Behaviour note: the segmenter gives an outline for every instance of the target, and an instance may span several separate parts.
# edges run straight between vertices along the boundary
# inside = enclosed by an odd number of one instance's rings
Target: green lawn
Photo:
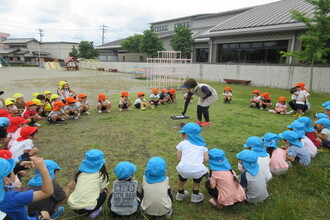
[[[181,140],[178,124],[196,121],[196,112],[197,98],[190,105],[186,115],[190,115],[190,120],[171,120],[169,116],[181,114],[183,107],[183,97],[184,91],[178,91],[178,103],[165,105],[153,110],[142,111],[135,109],[131,111],[118,112],[116,107],[110,114],[97,114],[96,109],[91,110],[92,114],[88,116],[82,115],[77,121],[71,120],[59,126],[54,126],[42,121],[43,126],[39,130],[39,136],[34,145],[40,148],[40,156],[56,161],[62,168],[58,181],[63,185],[72,180],[86,151],[95,148],[103,151],[106,158],[106,166],[111,178],[110,189],[115,178],[113,170],[118,162],[128,160],[137,165],[136,179],[141,183],[146,163],[152,156],[162,156],[166,161],[173,195],[177,192],[176,146]],[[203,186],[201,190],[205,196],[205,202],[198,204],[192,204],[189,200],[181,202],[174,201],[174,211],[172,219],[329,219],[329,182],[330,154],[320,153],[313,159],[311,167],[293,167],[285,175],[274,177],[268,185],[269,198],[266,202],[255,205],[244,203],[229,207],[221,211],[214,209],[208,202],[209,196]],[[225,85],[218,83],[208,83],[219,91],[220,100],[211,106],[210,111],[212,126],[203,129],[202,134],[207,144],[208,149],[217,148],[223,149],[236,172],[238,173],[236,154],[243,149],[243,145],[249,136],[262,136],[268,132],[280,133],[295,119],[292,115],[277,115],[264,111],[247,107],[254,89],[258,89],[262,92],[270,92],[274,105],[279,96],[285,96],[289,101],[291,96],[288,90],[231,85],[233,93],[233,103],[223,105],[221,97]],[[321,103],[330,99],[328,94],[312,93],[310,100],[313,110],[306,115],[312,117],[315,113],[322,111]],[[65,205],[66,210],[65,215],[62,219],[75,219],[73,212]],[[108,219],[108,207],[104,205],[104,210],[99,219]],[[113,93],[109,99],[116,105],[119,95]],[[185,188],[190,191],[193,184],[189,180]],[[131,219],[142,219],[143,215],[137,214]],[[132,102],[135,98],[135,94],[131,94]],[[144,91],[147,95],[150,91]]]

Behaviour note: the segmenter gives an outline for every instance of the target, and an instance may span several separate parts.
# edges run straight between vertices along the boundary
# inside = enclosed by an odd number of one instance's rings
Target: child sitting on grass
[[[58,121],[66,121],[69,117],[69,115],[65,113],[64,108],[65,105],[64,105],[62,101],[58,101],[54,103],[54,107],[52,111],[49,114],[47,120],[48,121],[51,123],[53,123],[55,125],[59,125]]]
[[[146,95],[142,92],[140,92],[137,94],[137,98],[134,103],[135,108],[140,109],[143,111],[147,109],[148,108],[154,109],[153,105],[152,105],[146,101],[144,97]]]
[[[45,100],[44,99],[45,109],[48,114],[52,109],[51,103],[50,99],[52,95],[52,92],[50,91],[46,91],[44,92]]]
[[[287,111],[287,105],[285,104],[286,102],[286,98],[284,97],[279,97],[277,104],[276,102],[275,110],[269,110],[267,111],[271,112],[275,114],[278,114],[285,115]]]
[[[260,94],[261,98],[260,105],[260,110],[267,109],[269,109],[272,105],[270,95],[268,92],[263,93],[261,96]]]
[[[153,88],[152,90],[152,94],[150,96],[150,103],[151,105],[155,105],[157,107],[159,104],[160,106],[160,95],[158,93],[158,88]]]
[[[35,102],[31,101],[27,101],[26,103],[26,107],[23,113],[22,112],[22,117],[26,119],[28,122],[28,124],[33,126],[34,125],[39,127],[42,125],[36,122],[43,119],[39,114],[38,114],[36,110],[37,108],[37,104]]]
[[[226,206],[230,206],[236,203],[244,201],[246,199],[244,190],[239,183],[235,173],[232,169],[230,164],[225,155],[224,151],[219,149],[214,148],[208,152],[209,158],[210,175],[210,179],[205,182],[205,186],[209,193],[213,197],[208,201],[217,208],[222,210]]]
[[[37,127],[33,127],[27,126],[21,129],[19,138],[13,142],[11,149],[10,147],[11,154],[12,152],[12,157],[16,162],[24,160],[28,160],[31,157],[36,155],[38,151],[38,148],[34,147],[33,143],[33,139],[36,139],[38,130]]]
[[[248,150],[244,150],[242,151],[236,155],[239,160],[239,164],[241,164],[243,169],[243,173],[239,176],[239,181],[241,185],[245,191],[246,195],[246,201],[250,203],[255,203],[262,202],[268,198],[268,195],[266,179],[264,175],[260,172],[259,171],[259,166],[257,162],[258,158],[257,154],[255,152]]]
[[[232,97],[233,95],[230,87],[225,87],[224,90],[223,95],[223,99],[224,103],[228,103],[228,104],[232,101]]]
[[[7,98],[5,101],[6,110],[12,115],[14,115],[12,116],[18,115],[18,109],[15,104],[14,99],[10,98]]]
[[[279,140],[279,136],[273,133],[266,133],[262,138],[263,142],[263,146],[266,147],[266,150],[270,157],[270,161],[269,165],[270,171],[273,175],[279,175],[283,174],[287,171],[289,166],[287,162],[286,161],[286,153],[287,152],[282,149],[277,147],[277,144]]]
[[[121,94],[120,100],[118,105],[119,109],[119,113],[120,112],[124,110],[129,110],[130,112],[131,108],[130,107],[132,104],[129,98],[129,93],[127,91],[123,91]]]
[[[260,91],[259,90],[255,90],[251,93],[253,93],[253,97],[250,101],[250,105],[248,107],[260,108],[261,107],[260,103],[261,101]]]
[[[10,123],[8,127],[7,128],[7,144],[4,145],[7,146],[7,149],[10,149],[12,146],[15,140],[17,140],[20,136],[20,132],[23,126],[24,127],[28,121],[23,118],[24,117],[17,116],[15,117],[11,117],[9,120]]]
[[[288,130],[281,133],[279,134],[280,138],[282,138],[285,145],[285,146],[280,147],[288,152],[287,153],[286,158],[292,163],[297,162],[302,165],[304,166],[308,166],[309,165],[311,161],[311,157],[309,152],[308,151],[305,147],[303,147],[302,143],[299,141],[298,136],[294,131],[288,131]]]
[[[51,106],[54,107],[54,103],[58,101],[61,101],[61,99],[59,95],[55,94],[53,94],[52,96],[51,94],[50,100]]]
[[[317,148],[320,148],[320,141],[319,143],[316,139],[314,126],[313,128],[312,125],[311,127],[312,121],[309,117],[303,116],[299,118],[295,121],[302,123],[305,126],[304,131],[305,131],[305,135],[310,139]]]
[[[108,174],[106,170],[104,156],[103,152],[95,149],[89,151],[85,153],[85,158],[80,165],[79,170],[75,176],[75,188],[71,195],[69,196],[68,200],[68,204],[73,211],[79,215],[87,215],[91,218],[95,218],[99,215],[102,210],[102,206],[105,201],[107,197],[107,186],[109,182],[109,178]]]
[[[166,104],[166,102],[168,102],[170,98],[169,94],[168,96],[168,91],[166,89],[162,89],[160,95],[159,94],[160,98],[160,103],[162,104]]]
[[[316,125],[318,130],[320,130],[320,134],[319,132],[315,132],[317,139],[324,149],[319,150],[322,152],[329,152],[330,148],[330,120],[326,118],[324,118],[315,122]]]
[[[102,113],[102,111],[107,112],[105,113],[109,113],[111,109],[111,105],[110,101],[109,101],[107,96],[104,94],[99,94],[98,97],[98,102],[97,107],[98,113]]]
[[[170,88],[172,89],[168,90],[168,92],[170,100],[171,103],[175,103],[176,101],[176,90],[174,88]]]
[[[72,115],[74,116],[73,119],[76,120],[78,119],[80,114],[80,110],[78,104],[77,104],[75,99],[72,97],[68,97],[66,100],[66,104],[67,104],[64,108],[64,112],[68,115]]]
[[[145,172],[143,177],[142,188],[142,199],[141,208],[144,213],[149,216],[155,217],[159,217],[164,216],[168,218],[172,216],[172,208],[173,198],[171,190],[169,183],[169,178],[166,174],[166,163],[164,159],[160,157],[153,157],[147,163]]]
[[[202,130],[198,124],[194,123],[187,123],[180,132],[182,135],[182,141],[176,146],[177,150],[177,159],[179,163],[176,168],[178,172],[178,191],[176,195],[176,200],[181,201],[189,196],[189,192],[184,190],[184,186],[188,178],[193,178],[193,193],[191,196],[191,202],[195,203],[200,202],[204,200],[204,195],[199,192],[200,183],[204,176],[207,175],[207,169],[203,163],[208,161],[209,157],[207,151],[206,144],[200,134]]]
[[[25,109],[25,106],[24,95],[20,93],[16,93],[13,95],[14,101],[15,99],[15,104],[18,110],[18,114],[21,115]]]
[[[7,128],[10,123],[8,118],[4,117],[0,117],[0,144],[2,144],[4,148],[5,148],[7,141]],[[5,111],[9,114],[6,110]]]
[[[82,113],[86,113],[84,114],[90,115],[90,112],[88,111],[90,107],[90,105],[87,99],[87,95],[82,93],[78,95],[78,100],[77,104],[79,108],[79,112]]]
[[[138,191],[138,181],[134,179],[134,174],[136,171],[136,166],[132,163],[127,161],[118,163],[114,170],[114,172],[118,180],[115,180],[113,184],[113,188],[108,201],[108,206],[113,213],[120,216],[128,216],[132,215],[137,212],[139,206],[141,202],[141,195]]]

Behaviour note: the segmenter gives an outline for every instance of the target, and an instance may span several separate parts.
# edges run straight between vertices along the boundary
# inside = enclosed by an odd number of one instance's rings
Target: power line
[[[102,28],[98,30],[102,30],[102,46],[104,43],[104,35],[107,30],[108,30],[108,26],[105,26],[104,24],[98,27]]]

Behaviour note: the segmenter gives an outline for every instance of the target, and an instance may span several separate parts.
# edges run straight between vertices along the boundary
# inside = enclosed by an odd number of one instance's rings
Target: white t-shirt
[[[15,132],[9,133],[7,134],[7,138],[11,138],[8,144],[8,148],[9,150],[12,146],[15,140],[16,141],[20,136],[20,132],[22,128],[18,128]]]
[[[79,108],[79,106],[76,102],[75,105],[71,106],[73,105],[66,105],[64,108],[64,110],[69,110],[67,109],[72,110],[79,110],[78,106]]]
[[[134,103],[134,105],[138,104],[142,102],[146,102],[146,100],[144,99],[141,100],[140,98],[137,98]]]
[[[261,96],[254,96],[253,101],[259,102],[261,100]]]
[[[190,143],[188,140],[184,140],[179,143],[176,147],[182,154],[181,160],[177,166],[176,168],[180,175],[185,178],[199,178],[203,176],[208,170],[203,163],[204,161],[204,153],[208,151],[207,147],[202,146],[198,146]]]
[[[158,94],[154,95],[156,94],[151,94],[150,97],[150,99],[160,99],[160,95]]]
[[[79,106],[78,107],[84,103],[80,102],[77,102],[75,103]],[[87,101],[84,102],[85,105],[89,105],[89,102]]]
[[[10,150],[12,153],[12,158],[17,162],[19,161],[19,157],[23,155],[24,154],[24,150],[30,150],[34,147],[33,142],[31,139],[27,139],[19,142],[17,140],[13,142],[13,144]]]
[[[309,94],[306,90],[302,90],[298,93],[300,94],[298,95],[296,100],[296,104],[305,104],[305,101],[302,101],[304,98],[307,102],[307,96],[308,98]]]
[[[327,135],[327,139],[325,140],[330,141],[330,130],[326,128],[323,128],[321,132],[321,134],[323,134]]]
[[[105,100],[102,102],[98,102],[98,104],[107,105],[105,104],[110,104],[110,101],[109,100]]]
[[[225,92],[224,91],[223,96],[232,96],[232,93],[230,92]]]
[[[301,141],[304,147],[307,148],[308,152],[310,153],[311,157],[315,157],[317,153],[317,149],[313,142],[307,137],[305,135],[305,137],[301,139]]]
[[[270,171],[270,165],[269,167],[270,162],[270,158],[268,154],[266,157],[258,157],[258,162],[257,160],[259,167],[259,172],[260,172],[264,175],[266,182],[267,182],[272,179],[272,175]]]

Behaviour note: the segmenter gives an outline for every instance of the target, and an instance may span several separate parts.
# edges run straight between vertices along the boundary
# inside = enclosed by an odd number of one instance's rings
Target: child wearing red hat
[[[154,109],[154,107],[149,103],[148,103],[144,97],[145,97],[145,94],[143,92],[139,92],[137,95],[137,99],[135,100],[134,105],[137,109],[141,109],[143,111],[147,109],[145,108],[149,108]]]
[[[277,104],[276,102],[275,110],[269,110],[267,111],[271,112],[275,114],[278,114],[285,115],[287,111],[286,98],[284,97],[279,97]]]
[[[230,104],[230,103],[232,100],[232,92],[230,87],[225,87],[224,90],[223,95],[223,99],[224,103],[226,103]]]
[[[53,109],[49,114],[47,120],[48,121],[51,123],[53,123],[55,125],[59,125],[58,121],[66,121],[68,119],[69,115],[65,113],[64,108],[65,105],[64,104],[62,101],[57,101],[54,103],[54,107]]]
[[[130,106],[132,105],[132,104],[129,98],[129,93],[127,91],[123,91],[121,94],[120,99],[118,106],[119,108],[119,112],[120,112],[126,109],[127,110],[131,110]]]
[[[172,89],[168,90],[168,93],[170,100],[171,103],[175,103],[176,101],[176,90],[174,88],[170,88]]]
[[[36,155],[38,151],[38,148],[34,147],[32,139],[36,138],[37,131],[38,133],[37,127],[33,127],[27,126],[21,129],[19,138],[13,142],[13,144],[10,150],[12,154],[12,158],[17,162],[23,160],[25,160],[31,157]]]
[[[156,105],[154,106],[158,107],[156,106],[160,105],[160,94],[159,96],[158,91],[159,93],[158,88],[153,88],[152,90],[152,94],[150,96],[150,102],[148,102],[152,105]]]
[[[112,107],[110,102],[105,94],[99,94],[98,97],[98,106],[97,104],[98,113],[102,113],[102,111],[106,111],[104,112],[109,113],[111,109],[111,107]]]
[[[267,92],[266,92],[261,95],[260,110],[261,110],[265,109],[263,108],[268,109],[272,106],[270,94]]]
[[[295,85],[295,86],[297,90],[298,94],[296,97],[295,107],[296,109],[296,113],[294,116],[299,118],[299,117],[303,116],[304,112],[307,111],[310,105],[308,101],[308,99],[310,95],[307,91],[305,87],[305,84],[301,82],[300,82]]]
[[[170,102],[170,95],[169,95],[167,90],[166,89],[162,89],[160,94],[159,95],[160,99],[160,103],[162,104],[166,104],[166,102]]]
[[[75,99],[73,97],[70,97],[66,98],[66,104],[67,104],[64,108],[64,112],[68,115],[72,115],[74,116],[73,119],[76,120],[79,118],[80,114],[80,110],[78,104],[77,104]]]
[[[20,132],[23,126],[24,127],[28,121],[22,117],[18,116],[15,117],[11,117],[9,120],[10,124],[9,125],[7,128],[7,139],[5,143],[5,147],[6,145],[8,150],[9,149],[12,147],[14,141],[18,139],[20,136]]]
[[[28,122],[28,124],[33,126],[34,125],[39,127],[42,126],[38,123],[36,122],[43,119],[43,117],[42,117],[38,114],[36,108],[37,110],[37,104],[33,101],[28,101],[25,103],[26,107],[23,113],[22,112],[22,117],[26,119]]]
[[[87,99],[87,95],[82,93],[83,94],[79,94],[78,96],[78,100],[77,105],[78,103],[80,113],[84,113],[88,115],[90,115],[90,112],[88,111],[90,107],[90,105]]]
[[[251,93],[253,93],[253,97],[250,101],[250,105],[247,107],[252,107],[259,108],[260,106],[261,99],[260,92],[259,90],[255,90]]]

